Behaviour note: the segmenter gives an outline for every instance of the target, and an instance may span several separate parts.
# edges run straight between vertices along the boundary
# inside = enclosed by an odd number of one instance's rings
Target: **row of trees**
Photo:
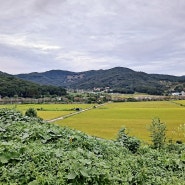
[[[134,94],[135,92],[144,93],[151,95],[163,95],[166,90],[164,87],[160,86],[156,87],[158,86],[153,87],[145,85],[141,86],[137,86],[133,87],[135,86],[131,87],[131,86],[125,88],[121,87],[123,88],[116,88],[111,91],[111,92],[115,93],[128,94]]]
[[[111,101],[111,95],[106,93],[92,93],[88,92],[90,93],[68,93],[65,97],[64,96],[61,100],[65,102],[72,103],[72,102],[81,103],[87,103],[89,104],[94,103],[98,103],[100,104],[106,102]]]
[[[44,96],[55,95],[59,96],[66,95],[66,90],[60,87],[46,86],[38,86],[35,85],[31,86],[27,86],[17,87],[17,86],[13,88],[8,86],[4,87],[0,86],[0,95],[3,97],[14,97],[16,96],[26,98],[38,98]]]

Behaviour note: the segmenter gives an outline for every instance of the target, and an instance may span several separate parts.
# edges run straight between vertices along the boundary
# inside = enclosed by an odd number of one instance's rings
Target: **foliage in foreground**
[[[153,146],[156,150],[158,147],[158,149],[162,148],[165,144],[166,134],[166,127],[165,123],[162,123],[159,118],[154,118],[156,119],[153,119],[149,129],[151,133],[152,143],[153,141]]]
[[[86,135],[81,132],[43,122],[40,119],[23,116],[18,112],[12,110],[0,109],[0,184],[6,185],[10,184],[19,185],[25,184],[32,185],[64,185],[68,184],[75,185],[89,184],[106,185],[122,184],[126,185],[147,184],[164,185],[162,184],[177,185],[183,185],[185,181],[185,145],[169,145],[166,149],[156,150],[152,149],[148,146],[143,146],[138,149],[137,153],[134,154],[124,147],[119,142],[100,139]]]
[[[136,153],[140,146],[140,140],[134,137],[129,136],[127,132],[126,128],[122,128],[118,133],[117,141],[123,146],[130,150],[132,153]]]

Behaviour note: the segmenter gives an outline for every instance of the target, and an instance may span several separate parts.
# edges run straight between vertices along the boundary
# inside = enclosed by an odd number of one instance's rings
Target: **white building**
[[[185,96],[185,92],[183,90],[181,93],[182,96]]]
[[[183,91],[179,92],[174,92],[173,91],[172,96],[185,96],[185,92]]]

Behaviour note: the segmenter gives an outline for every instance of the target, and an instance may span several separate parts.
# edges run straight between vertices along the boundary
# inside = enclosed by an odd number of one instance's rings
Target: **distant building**
[[[183,90],[181,93],[182,96],[185,96],[185,92]]]
[[[185,92],[183,91],[179,92],[174,92],[173,91],[172,96],[185,96]]]
[[[101,88],[97,88],[95,86],[93,90],[96,92],[100,92],[101,90]]]
[[[181,94],[178,92],[174,92],[173,91],[172,96],[179,96]]]

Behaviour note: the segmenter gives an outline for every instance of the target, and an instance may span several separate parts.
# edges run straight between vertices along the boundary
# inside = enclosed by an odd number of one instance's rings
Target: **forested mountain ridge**
[[[41,84],[42,85],[49,85],[60,86],[64,86],[66,77],[68,76],[72,76],[77,74],[76,73],[67,71],[59,70],[52,70],[50,71],[49,71],[41,73],[35,72],[27,74],[22,74],[16,75],[16,77],[26,80]]]
[[[65,89],[61,87],[41,85],[28,81],[18,78],[12,75],[6,73],[0,72],[0,96],[5,97],[5,96],[12,97],[16,95],[20,97],[26,97],[35,98],[39,97],[43,95],[64,95],[66,94],[66,90]]]
[[[185,80],[184,76],[180,77],[170,75],[154,74],[149,74],[142,72],[137,72],[128,68],[120,67],[116,67],[111,69],[105,70],[94,70],[82,72],[74,72],[59,70],[53,70],[41,73],[19,74],[17,77],[34,82],[41,84],[50,85],[60,86],[68,88],[77,89],[86,89],[103,88],[108,87],[114,92],[131,93],[138,92],[152,94],[162,94],[165,92],[176,90],[185,90]]]

